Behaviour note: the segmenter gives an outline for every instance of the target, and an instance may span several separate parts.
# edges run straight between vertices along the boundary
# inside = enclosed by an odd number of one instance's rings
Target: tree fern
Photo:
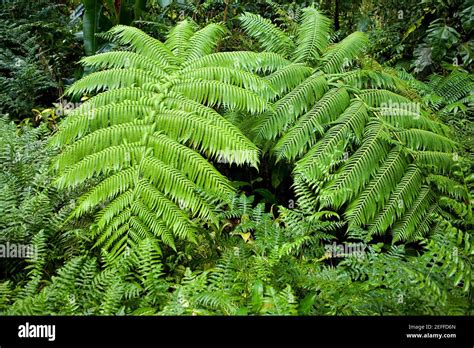
[[[80,62],[91,69],[99,69],[73,84],[66,93],[72,96],[99,93],[71,112],[51,141],[52,145],[61,147],[63,151],[54,159],[53,168],[59,173],[55,184],[61,188],[73,188],[92,178],[99,178],[100,182],[80,198],[71,216],[79,217],[89,213],[96,213],[96,222],[91,233],[97,240],[96,245],[105,247],[117,255],[146,238],[155,238],[176,249],[176,240],[195,241],[196,228],[191,219],[195,216],[206,223],[217,223],[216,217],[208,196],[230,193],[233,189],[227,179],[216,170],[210,161],[224,161],[238,165],[249,164],[257,167],[259,150],[233,125],[212,108],[229,108],[239,111],[259,113],[267,110],[269,101],[275,94],[272,84],[252,72],[264,68],[266,59],[271,69],[285,62],[264,54],[253,54],[254,68],[226,66],[213,51],[216,43],[225,31],[220,25],[212,24],[198,31],[192,22],[183,22],[170,31],[167,41],[163,43],[134,28],[119,26],[112,28],[105,36],[131,50],[110,52],[84,58]],[[223,55],[229,62],[241,60],[249,54],[236,52]],[[109,294],[115,296],[118,287]]]
[[[271,21],[260,16],[250,13],[246,13],[240,16],[240,19],[245,29],[249,35],[255,38],[267,51],[272,52],[287,54],[294,48],[294,44],[290,39],[287,34],[274,25]]]
[[[437,189],[427,179],[430,174],[450,175],[454,162],[448,158],[454,156],[459,148],[448,128],[438,121],[434,110],[427,108],[408,80],[398,76],[397,72],[381,66],[371,59],[360,59],[368,42],[364,33],[356,32],[338,42],[329,44],[329,20],[316,10],[311,8],[305,10],[299,22],[295,44],[285,46],[293,49],[292,53],[282,52],[293,64],[280,68],[282,77],[286,70],[293,72],[286,85],[279,78],[279,71],[269,74],[267,79],[273,82],[278,95],[275,99],[273,109],[242,122],[243,129],[250,129],[256,142],[269,151],[276,161],[284,160],[295,163],[294,186],[300,205],[306,209],[320,211],[331,210],[339,215],[350,231],[357,228],[367,228],[370,234],[393,233],[393,241],[412,241],[432,229],[432,217],[440,212],[433,191]],[[265,31],[266,22],[253,16],[243,16],[243,28],[251,37]],[[272,47],[262,44],[263,50],[277,52]],[[438,91],[449,89],[448,83]],[[462,88],[451,88],[461,94]],[[413,227],[418,223],[422,224],[418,230]]]

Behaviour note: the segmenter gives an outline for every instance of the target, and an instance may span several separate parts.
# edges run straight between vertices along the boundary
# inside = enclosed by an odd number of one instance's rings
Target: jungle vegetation
[[[407,1],[292,1],[100,1],[20,1],[3,1],[0,5],[0,238],[0,315],[469,315],[473,313],[473,149],[472,116],[473,109],[472,38],[474,6],[467,1],[428,1],[417,4]],[[31,246],[32,257],[11,256],[12,247]]]

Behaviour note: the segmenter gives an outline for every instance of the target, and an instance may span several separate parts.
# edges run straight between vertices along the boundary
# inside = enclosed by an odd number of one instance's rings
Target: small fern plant
[[[210,24],[198,30],[193,22],[185,20],[172,29],[164,43],[135,28],[120,25],[112,28],[105,36],[119,45],[122,49],[83,58],[81,63],[95,71],[73,84],[65,93],[73,98],[94,95],[68,115],[51,141],[51,145],[61,147],[61,153],[55,158],[53,168],[59,173],[55,184],[60,188],[75,188],[88,179],[97,178],[101,181],[80,197],[71,217],[79,217],[90,212],[97,213],[92,233],[97,245],[117,255],[147,237],[151,237],[176,250],[176,240],[195,241],[196,218],[205,224],[217,223],[214,202],[208,197],[226,195],[234,191],[229,181],[214,168],[213,161],[258,167],[259,149],[236,127],[218,113],[225,109],[256,113],[268,109],[268,101],[275,93],[269,82],[255,73],[262,70],[274,71],[284,64],[284,59],[273,53],[232,52],[214,53],[217,42],[226,34],[225,28],[217,24]]]
[[[262,114],[244,118],[238,126],[251,132],[251,139],[270,153],[276,161],[286,161],[294,165],[294,186],[300,207],[310,211],[333,211],[341,216],[349,231],[362,227],[371,235],[392,235],[392,241],[414,241],[426,235],[431,228],[433,218],[438,209],[436,198],[426,178],[427,171],[444,175],[456,161],[457,144],[451,139],[448,127],[437,121],[434,113],[411,95],[409,86],[394,73],[388,72],[375,62],[363,57],[368,40],[363,32],[355,32],[336,43],[331,41],[330,20],[314,8],[305,8],[294,31],[287,32],[260,16],[248,13],[242,15],[241,20],[244,30],[259,43],[266,52],[274,52],[286,60],[286,66],[264,76],[277,93],[273,103],[273,108]]]

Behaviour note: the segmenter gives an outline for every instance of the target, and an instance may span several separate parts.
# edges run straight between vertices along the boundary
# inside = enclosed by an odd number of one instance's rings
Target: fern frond
[[[167,67],[178,64],[177,59],[168,47],[158,40],[153,38],[137,28],[122,25],[118,25],[113,27],[107,32],[105,36],[110,39],[123,45],[130,45],[135,52],[155,60],[159,62],[161,66]]]
[[[356,69],[345,72],[338,74],[334,74],[333,76],[344,81],[354,87],[360,89],[386,89],[391,90],[395,92],[401,92],[406,90],[406,87],[403,81],[396,76],[391,74],[384,71],[378,71],[364,68],[366,69]]]
[[[451,152],[455,150],[458,146],[456,142],[444,136],[426,130],[420,129],[411,129],[395,132],[397,138],[399,138],[405,146],[409,147],[414,150],[435,151],[447,152]]]
[[[339,207],[348,200],[352,199],[359,193],[361,188],[366,185],[371,175],[379,168],[379,164],[386,154],[388,150],[387,142],[383,140],[385,136],[383,127],[378,122],[373,123],[369,123],[365,130],[364,140],[359,148],[347,161],[338,172],[334,181],[322,190],[320,196],[322,207],[328,206]]]
[[[140,87],[146,84],[159,83],[162,77],[152,72],[147,72],[143,70],[135,69],[111,69],[109,70],[101,71],[92,73],[75,82],[66,90],[65,94],[74,98],[86,94],[94,93],[107,90],[130,87]]]
[[[144,204],[150,209],[150,212],[155,212],[154,216],[162,220],[170,231],[175,235],[182,239],[194,240],[195,227],[194,224],[190,221],[186,215],[178,205],[174,204],[171,200],[167,198],[145,180],[141,180],[138,187]],[[207,204],[200,210],[206,213]]]
[[[357,137],[361,138],[364,126],[368,116],[367,111],[363,103],[359,101],[353,101],[349,107],[344,112],[339,119],[335,121],[336,125],[329,129],[321,140],[310,149],[302,159],[297,162],[294,173],[303,175],[308,181],[313,182],[320,180],[323,174],[342,156],[346,143],[349,138],[350,132],[353,132]]]
[[[385,160],[380,167],[377,172],[369,182],[359,196],[354,200],[350,204],[346,210],[345,216],[349,223],[349,230],[354,226],[365,225],[372,220],[374,216],[384,205],[389,196],[398,183],[404,172],[407,165],[406,161],[399,149],[395,148],[388,153]]]
[[[457,181],[453,179],[446,176],[434,174],[430,174],[427,178],[427,181],[435,186],[439,191],[452,197],[459,200],[469,200],[469,193],[466,187]]]
[[[339,116],[349,103],[349,96],[346,90],[342,87],[328,91],[311,110],[298,119],[297,123],[278,141],[274,148],[274,151],[278,160],[284,159],[292,160],[301,155],[308,147],[315,143],[314,139],[316,134],[322,132],[322,125],[329,123]]]
[[[271,21],[258,15],[246,12],[239,17],[239,18],[246,33],[250,36],[256,39],[259,43],[266,51],[278,53],[282,54],[284,56],[288,55],[292,50],[294,46],[293,42],[290,39],[287,34],[271,23]]]
[[[397,219],[401,217],[403,213],[412,203],[420,190],[422,179],[420,170],[414,165],[410,165],[391,195],[388,201],[384,206],[382,210],[378,212],[373,221],[369,227],[369,233],[383,234]]]
[[[443,79],[439,81],[431,79],[430,85],[434,90],[435,93],[441,96],[446,99],[446,104],[452,103],[470,94],[474,87],[474,79],[472,75],[458,71],[453,71],[450,75]]]
[[[458,156],[457,153],[446,152],[430,151],[410,151],[411,155],[414,157],[415,161],[418,165],[422,165],[434,169],[440,170],[446,173],[450,172],[452,168],[456,161],[455,157]]]
[[[212,192],[220,192],[229,193],[233,192],[233,188],[225,177],[221,174],[204,158],[198,153],[162,134],[156,133],[149,138],[149,145],[153,150],[153,154],[156,158],[160,158],[165,163],[174,167],[185,174],[190,180],[203,189]]]
[[[210,54],[212,53],[218,42],[223,36],[226,32],[225,27],[214,23],[212,23],[197,31],[189,38],[188,43],[188,47],[186,51],[186,55],[185,60],[191,61]]]
[[[189,209],[194,213],[205,219],[211,219],[213,215],[212,209],[207,202],[196,193],[199,189],[197,185],[191,181],[180,171],[156,158],[149,157],[145,157],[140,164],[139,171],[144,178],[148,179],[147,183],[151,183],[161,192],[170,197],[176,202],[180,204],[182,208]]]
[[[189,41],[195,32],[195,23],[188,20],[181,21],[169,31],[165,44],[176,56],[184,60],[186,52],[189,46]]]
[[[223,66],[231,68],[240,69],[255,73],[264,72],[273,72],[292,63],[285,59],[281,55],[271,52],[262,52],[260,53],[244,51],[237,51],[233,52],[221,52],[215,53],[183,63],[183,71],[212,66]]]
[[[323,55],[320,67],[325,73],[336,73],[342,71],[345,64],[349,64],[351,60],[361,54],[368,45],[368,39],[365,33],[361,32],[354,32],[346,37],[340,42],[328,47],[327,51]]]
[[[124,144],[110,147],[95,153],[86,156],[79,161],[69,166],[62,173],[55,181],[55,185],[59,188],[63,188],[67,186],[73,188],[94,176],[102,173],[106,174],[111,171],[115,171],[123,169],[134,164],[139,163],[143,155],[145,147],[136,143],[134,144]]]
[[[122,88],[105,91],[90,98],[67,114],[68,117],[62,121],[61,125],[66,125],[72,120],[84,113],[90,112],[94,109],[113,103],[124,101],[144,101],[156,96],[156,93],[152,91],[137,87],[131,87],[127,88]]]
[[[275,108],[274,112],[268,112],[259,116],[252,126],[253,131],[256,135],[257,139],[274,139],[279,135],[293,122],[302,114],[311,109],[316,101],[320,99],[328,89],[327,80],[319,74],[314,74],[306,79],[275,103]]]
[[[124,192],[118,195],[103,209],[99,212],[97,214],[96,224],[99,229],[104,229],[106,225],[110,223],[113,218],[118,215],[129,207],[135,198],[133,189],[129,189],[127,190],[120,190]],[[95,203],[86,205],[81,211],[87,211],[93,207],[103,199],[95,199]],[[135,175],[133,167],[129,171]],[[125,173],[121,172],[114,175],[122,175]],[[130,186],[132,186],[132,180],[136,178],[132,178],[130,181]],[[98,192],[103,192],[99,188]],[[83,212],[79,212],[80,215]]]
[[[427,232],[427,228],[426,224],[428,224],[432,218],[429,210],[428,209],[431,205],[433,201],[433,198],[429,187],[423,186],[419,192],[417,197],[408,211],[403,215],[401,220],[394,225],[392,230],[394,243],[401,240],[408,241],[413,241],[415,236],[418,234],[422,235]]]
[[[82,112],[78,111],[66,119],[68,122],[62,123],[61,128],[50,141],[51,146],[62,146],[70,144],[78,138],[100,129],[115,125],[126,123],[145,118],[153,113],[153,109],[149,102],[148,105],[141,102],[129,101],[124,101],[108,104],[86,111],[85,110],[89,108],[84,107]]]
[[[211,308],[212,309],[221,311],[224,315],[231,315],[235,314],[238,308],[230,299],[228,292],[224,291],[214,291],[210,292],[205,292],[201,293],[196,296],[196,302],[200,305]]]
[[[203,119],[195,115],[183,111],[171,110],[166,111],[168,112],[156,114],[154,120],[157,127],[163,131],[170,137],[180,142],[185,143],[194,148],[204,151],[210,156],[222,161],[229,163],[243,164],[247,163],[256,166],[258,162],[259,150],[255,145],[245,146],[234,137],[233,129],[228,129],[219,125],[212,124],[209,119]]]
[[[173,91],[180,93],[188,98],[209,106],[228,107],[253,113],[260,113],[269,108],[268,104],[265,99],[252,91],[218,81],[202,80],[186,80],[173,85]]]
[[[80,139],[71,145],[67,146],[63,152],[56,157],[53,163],[53,168],[57,170],[64,170],[67,166],[72,165],[78,162],[88,155],[98,152],[109,147],[123,144],[124,142],[131,143],[137,142],[143,138],[144,134],[149,134],[153,133],[153,126],[147,125],[138,125],[134,122],[115,125],[110,127],[97,130]]]
[[[293,54],[293,61],[297,63],[302,62],[311,62],[320,57],[321,53],[325,51],[329,41],[330,29],[331,21],[317,10],[313,8],[304,8],[301,22],[297,30],[296,48]]]
[[[370,106],[375,107],[384,107],[394,105],[403,105],[406,109],[411,110],[417,110],[418,105],[409,99],[389,90],[381,89],[370,89],[366,90],[363,90],[357,94],[363,100]]]
[[[314,69],[308,67],[303,64],[290,64],[265,77],[266,81],[271,85],[278,95],[288,92],[288,90],[293,90],[297,86],[304,80],[309,77],[312,73]]]
[[[149,71],[153,72],[156,76],[163,77],[166,73],[157,62],[157,61],[142,55],[128,51],[114,51],[112,52],[107,52],[85,57],[80,60],[80,63],[87,67],[93,68],[97,70],[104,69],[113,69],[111,68],[120,69],[126,68]]]
[[[412,110],[402,107],[382,107],[380,108],[373,108],[372,110],[378,118],[391,125],[398,128],[418,128],[442,134],[448,132],[449,130],[446,126],[439,122],[430,119],[422,114],[421,111]]]
[[[136,171],[132,168],[128,168],[128,169],[118,172],[113,175],[109,176],[92,189],[79,198],[75,208],[71,214],[74,216],[78,217],[91,210],[96,207],[99,203],[104,202],[115,197],[133,186],[136,180]]]
[[[203,79],[213,81],[220,81],[227,84],[233,85],[250,90],[268,99],[272,98],[275,94],[271,84],[264,79],[252,73],[242,70],[234,69],[227,67],[205,67],[182,72],[182,76],[185,78],[198,79]]]

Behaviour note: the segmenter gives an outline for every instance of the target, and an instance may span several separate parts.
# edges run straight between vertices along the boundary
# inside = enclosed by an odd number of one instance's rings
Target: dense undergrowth
[[[37,75],[22,104],[4,92],[1,112],[7,114],[0,120],[0,245],[9,246],[29,245],[34,257],[0,257],[0,314],[12,315],[472,315],[472,262],[474,251],[472,231],[472,87],[474,83],[470,59],[448,71],[444,62],[407,67],[401,56],[399,66],[371,46],[376,28],[351,32],[355,23],[334,23],[334,9],[272,3],[260,8],[238,1],[224,8],[227,16],[203,19],[205,9],[194,7],[195,15],[187,17],[188,7],[166,4],[156,27],[148,20],[156,4],[149,5],[149,13],[129,10],[127,20],[104,3],[100,17],[107,31],[98,34],[94,53],[79,60],[85,74],[68,86],[63,96],[61,80],[45,73],[35,50],[42,50],[25,42],[20,45],[4,40],[8,29],[0,26],[0,38],[5,42],[0,61],[7,71],[0,81],[20,89],[25,82],[9,61],[20,55]],[[45,104],[46,110],[36,110],[35,127],[26,124],[24,113],[34,107],[50,87],[59,91],[63,101],[74,103],[70,110]],[[423,42],[411,45],[435,45],[433,30]],[[57,59],[81,54],[64,52]],[[57,73],[70,75],[79,67]],[[65,63],[46,62],[57,68]]]

